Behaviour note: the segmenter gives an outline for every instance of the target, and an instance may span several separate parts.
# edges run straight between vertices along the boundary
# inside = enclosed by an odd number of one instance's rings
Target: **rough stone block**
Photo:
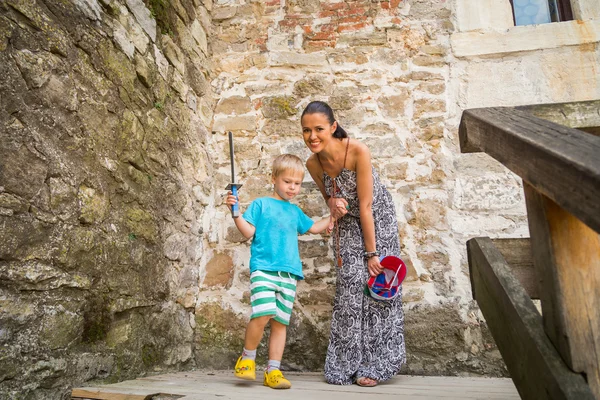
[[[521,185],[520,180],[510,175],[488,175],[479,177],[460,177],[456,179],[454,189],[453,202],[453,208],[464,210],[477,211],[508,210],[523,205],[524,199],[523,191]]]
[[[3,186],[5,191],[17,195],[26,199],[31,199],[36,195],[44,183],[48,169],[46,162],[40,158],[37,154],[33,153],[28,147],[23,145],[16,148],[11,148],[3,143],[0,147],[0,186]]]
[[[89,224],[99,223],[103,221],[108,211],[109,205],[108,199],[103,194],[97,193],[95,189],[81,186],[77,194],[80,205],[80,211],[79,218],[82,223]]]
[[[185,70],[184,55],[180,48],[178,47],[168,35],[162,35],[163,46],[163,50],[167,60],[182,74],[185,74]]]
[[[234,268],[231,256],[221,253],[216,253],[206,265],[206,274],[202,286],[209,287],[219,286],[228,288],[230,286]]]
[[[248,131],[254,131],[256,128],[256,117],[252,116],[221,117],[216,117],[212,129],[213,133],[214,132],[237,131],[241,130]]]
[[[190,26],[190,30],[193,37],[203,53],[208,56],[208,49],[207,36],[201,24],[195,19]]]
[[[390,95],[380,96],[378,99],[378,104],[382,111],[384,115],[389,118],[394,118],[403,117],[405,113],[406,103],[410,96],[409,90],[405,88],[402,88],[400,93],[396,95]]]
[[[129,234],[132,234],[138,237],[144,238],[150,242],[156,242],[158,239],[158,231],[153,216],[149,212],[138,207],[133,206],[126,211],[125,224],[129,230]]]
[[[237,9],[237,7],[233,6],[225,6],[221,7],[215,7],[212,11],[211,15],[213,21],[217,21],[217,22],[232,18],[236,15]]]
[[[342,34],[338,39],[338,43],[341,45],[346,45],[350,47],[367,46],[383,46],[387,44],[387,38],[386,33],[384,30],[367,33],[360,33]]]
[[[389,179],[395,181],[403,180],[407,178],[408,162],[402,163],[386,163],[384,167],[384,175]]]
[[[137,21],[148,35],[153,42],[157,41],[156,40],[156,20],[152,16],[150,10],[146,6],[142,0],[126,0],[127,5],[129,9],[135,17]]]
[[[310,76],[305,79],[300,80],[295,83],[293,92],[296,97],[301,98],[318,95],[322,96],[326,96],[330,94],[332,90],[332,85],[331,78],[327,76]]]
[[[62,349],[66,348],[76,340],[80,335],[83,328],[83,316],[60,308],[60,306],[55,308],[46,310],[44,316],[41,326],[40,337],[43,346],[51,350]]]
[[[414,118],[420,118],[422,115],[427,114],[446,113],[446,103],[444,100],[434,99],[424,98],[426,99],[418,99],[414,101]]]
[[[319,239],[313,240],[299,240],[299,246],[300,256],[302,259],[318,257],[324,257],[328,255],[329,250],[329,246],[326,240]]]
[[[251,110],[251,102],[249,97],[239,96],[233,96],[229,97],[222,97],[217,105],[215,110],[215,114],[222,114],[237,115],[249,113]]]
[[[329,305],[333,304],[334,291],[331,290],[314,289],[306,291],[300,292],[297,295],[297,299],[300,304],[305,305]]]
[[[135,65],[137,77],[144,86],[149,88],[153,85],[154,79],[154,71],[149,68],[148,64],[144,58],[144,57],[136,53],[135,56]]]
[[[295,137],[299,139],[301,136],[301,129],[300,125],[298,121],[293,121],[286,119],[266,119],[264,124],[262,128],[262,133],[267,137],[271,136],[288,137]]]
[[[239,355],[244,343],[244,330],[247,320],[229,308],[223,306],[221,303],[211,302],[198,305],[195,311],[196,328],[194,341],[196,345],[194,355],[197,365],[201,365],[205,368],[226,369],[231,368],[231,364]]]
[[[273,96],[271,97],[267,97],[263,99],[262,104],[261,110],[265,118],[276,119],[286,119],[292,116],[294,116],[299,112],[296,108],[296,99],[292,97],[286,96]]]
[[[274,66],[290,66],[292,67],[309,66],[325,67],[327,64],[326,56],[323,54],[317,54],[313,53],[309,54],[301,54],[294,52],[272,52],[271,57],[270,64]]]
[[[406,154],[406,148],[400,139],[396,136],[390,136],[392,137],[371,138],[365,139],[364,142],[369,148],[372,154],[377,154],[377,158],[391,158],[401,156]]]
[[[126,29],[122,25],[117,23],[114,28],[113,35],[113,39],[122,51],[131,59],[134,57],[135,47],[133,43],[129,38]]]
[[[415,212],[415,219],[414,223],[417,227],[425,230],[434,228],[440,230],[444,230],[448,229],[448,225],[446,217],[446,206],[439,201],[432,199],[423,199],[418,202]]]
[[[239,231],[236,226],[229,226],[226,233],[225,238],[228,242],[235,243],[239,243],[243,242],[247,240]]]

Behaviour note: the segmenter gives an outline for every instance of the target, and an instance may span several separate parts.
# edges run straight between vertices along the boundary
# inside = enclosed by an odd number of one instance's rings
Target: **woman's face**
[[[337,128],[337,122],[332,123],[331,125],[326,115],[321,113],[314,113],[312,114],[305,114],[302,118],[301,122],[304,142],[313,153],[318,153],[324,149],[333,138],[333,134]]]

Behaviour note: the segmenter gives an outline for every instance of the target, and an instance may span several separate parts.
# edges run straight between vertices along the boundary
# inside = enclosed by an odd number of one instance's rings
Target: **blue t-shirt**
[[[303,279],[302,268],[298,247],[298,234],[304,234],[311,228],[314,222],[297,206],[287,201],[277,199],[270,197],[263,197],[253,201],[243,215],[244,219],[256,228],[251,247],[250,272],[258,270],[288,272],[296,275],[299,279]]]

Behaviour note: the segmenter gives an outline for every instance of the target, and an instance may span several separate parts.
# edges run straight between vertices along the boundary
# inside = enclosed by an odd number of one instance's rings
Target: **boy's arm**
[[[255,227],[244,219],[242,215],[241,215],[236,218],[234,218],[234,222],[236,226],[242,235],[248,239],[253,237],[256,229]],[[229,192],[226,202],[227,206],[231,209],[231,206],[239,200]]]
[[[244,219],[242,215],[238,216],[240,217],[234,218],[234,220],[235,224],[238,229],[242,235],[248,239],[253,237],[256,229],[253,225],[249,223]]]
[[[316,221],[308,231],[310,233],[317,234],[321,233],[327,229],[332,221],[331,217],[327,217],[317,221]]]

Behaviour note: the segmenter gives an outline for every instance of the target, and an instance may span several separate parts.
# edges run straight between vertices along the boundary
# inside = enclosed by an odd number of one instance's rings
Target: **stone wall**
[[[123,380],[151,371],[188,368],[194,365],[194,306],[204,245],[203,214],[211,207],[213,163],[207,147],[213,98],[206,33],[211,29],[210,2],[186,0],[165,2],[154,0],[144,4],[141,0],[37,1],[8,0],[0,3],[0,299],[0,397],[4,399],[56,399],[66,395],[70,387],[92,379]]]
[[[214,33],[210,40],[217,77],[212,83],[217,102],[213,125],[216,177],[221,188],[229,181],[226,130],[236,134],[237,165],[242,184],[241,199],[244,207],[254,198],[269,193],[268,174],[273,155],[288,151],[306,158],[310,154],[302,142],[298,116],[310,100],[325,100],[332,105],[342,126],[354,137],[368,143],[376,166],[393,195],[398,216],[403,256],[410,269],[404,288],[408,361],[405,374],[506,375],[506,370],[485,323],[471,296],[465,242],[475,236],[506,237],[528,236],[521,180],[495,161],[482,154],[460,155],[457,130],[463,108],[585,100],[600,98],[597,3],[592,0],[577,0],[582,20],[536,26],[514,27],[509,0],[444,0],[248,1],[222,0],[213,6]],[[307,280],[300,285],[284,362],[288,368],[321,368],[327,343],[329,314],[335,276],[327,237],[303,236],[300,243]],[[242,322],[248,315],[248,244],[243,245],[225,209],[219,208],[213,218],[214,258],[220,261],[214,271],[224,278],[218,283],[203,284],[199,309],[226,310],[224,316],[237,315]],[[314,218],[327,213],[319,192],[308,176],[298,203]],[[232,358],[242,340],[241,332],[237,337],[221,336],[217,349],[229,348]],[[214,331],[225,331],[230,327],[213,324]],[[307,348],[304,338],[313,338]]]
[[[520,180],[483,154],[460,155],[456,132],[462,109],[474,107],[598,99],[598,10],[593,0],[576,0],[582,20],[535,27],[511,27],[510,9],[494,0],[169,0],[96,0],[61,2],[50,0],[7,0],[0,5],[0,249],[0,394],[8,398],[60,398],[72,386],[90,380],[117,380],[169,370],[196,368],[231,368],[241,348],[249,310],[249,246],[235,228],[221,197],[230,178],[226,131],[233,130],[243,209],[255,197],[270,193],[269,175],[272,158],[284,151],[309,156],[300,136],[299,113],[311,99],[327,100],[350,135],[370,145],[374,163],[395,199],[403,255],[410,269],[404,285],[408,363],[404,373],[506,376],[506,369],[470,293],[465,243],[472,236],[519,237],[528,235]],[[327,236],[302,236],[300,244],[306,278],[300,285],[283,361],[286,369],[317,370],[323,367],[335,274]],[[328,212],[308,175],[297,203],[313,218]],[[259,347],[259,361],[266,359],[265,345]]]
[[[240,175],[242,207],[270,190],[269,177],[272,156],[287,151],[305,158],[310,154],[302,142],[299,115],[309,100],[326,100],[335,110],[341,124],[352,136],[369,144],[375,165],[393,195],[398,216],[403,257],[410,269],[404,285],[408,363],[405,373],[506,375],[506,370],[470,294],[465,245],[467,238],[485,232],[493,236],[522,236],[526,234],[523,201],[519,181],[500,166],[482,156],[459,157],[456,129],[460,113],[455,104],[454,58],[450,44],[455,19],[450,1],[327,1],[307,0],[303,1],[220,1],[213,8],[214,31],[210,41],[217,77],[212,83],[218,103],[214,114],[215,178],[223,188],[229,180],[226,131],[231,130],[236,136],[237,164]],[[289,368],[322,369],[327,342],[335,273],[327,236],[302,236],[300,246],[307,280],[300,284],[284,364]],[[242,245],[227,211],[221,207],[213,219],[215,270],[224,279],[203,285],[198,307],[237,314],[242,322],[248,315],[248,244]],[[308,175],[298,203],[312,218],[327,214],[321,195]],[[217,349],[229,348],[235,355],[242,337],[241,330],[238,337],[224,337]],[[227,258],[231,275],[223,274]]]

